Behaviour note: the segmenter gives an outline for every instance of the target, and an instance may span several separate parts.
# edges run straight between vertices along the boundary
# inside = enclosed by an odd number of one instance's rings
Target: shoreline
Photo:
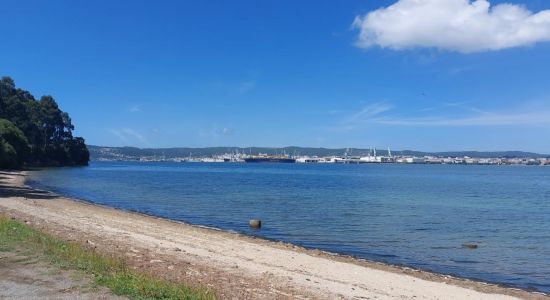
[[[399,273],[402,273],[424,279],[449,283],[468,288],[478,289],[480,291],[492,291],[492,289],[486,289],[487,285],[508,290],[525,292],[531,294],[545,296],[550,300],[550,293],[545,292],[533,289],[532,290],[495,281],[491,281],[470,277],[461,276],[456,274],[444,273],[404,264],[397,264],[360,257],[350,254],[335,252],[318,248],[305,246],[291,242],[260,236],[250,235],[243,231],[219,228],[217,227],[192,223],[184,220],[171,219],[135,210],[127,209],[121,207],[109,206],[73,196],[64,196],[61,191],[51,190],[35,181],[36,185],[28,184],[29,181],[27,177],[22,184],[36,190],[49,193],[57,197],[67,199],[84,204],[125,212],[151,218],[213,231],[234,234],[240,237],[272,243],[278,246],[282,244],[291,249],[297,249],[305,252],[309,251],[326,255],[330,259],[339,259],[344,262],[350,262],[363,265],[367,267]],[[536,167],[540,165],[509,165],[507,166],[530,167]],[[472,282],[482,287],[471,287]],[[24,173],[30,170],[20,171]]]
[[[69,199],[75,202],[107,209],[111,209],[148,218],[171,222],[192,227],[235,235],[242,238],[262,241],[268,243],[273,243],[277,246],[283,245],[285,249],[293,249],[306,252],[312,252],[316,255],[322,254],[330,259],[336,259],[345,262],[350,262],[372,268],[410,275],[418,278],[449,283],[468,288],[472,288],[471,283],[478,284],[484,286],[478,291],[484,291],[486,286],[490,286],[503,289],[523,292],[550,297],[550,294],[535,290],[529,290],[497,282],[486,281],[476,278],[462,277],[457,275],[441,273],[412,266],[395,264],[358,257],[349,254],[334,252],[317,248],[304,246],[290,242],[259,236],[249,235],[242,231],[224,229],[216,227],[191,223],[184,220],[167,219],[163,217],[134,210],[114,207],[75,197],[68,197],[63,195],[58,192],[35,187],[28,185],[30,188],[43,192],[47,192],[60,198]],[[473,287],[474,290],[479,287]]]
[[[13,189],[0,203],[0,212],[8,214],[17,219],[23,219],[32,225],[65,239],[72,239],[95,247],[98,251],[129,258],[129,265],[156,273],[162,270],[170,274],[162,274],[169,279],[187,281],[212,288],[222,298],[304,298],[308,299],[377,297],[387,299],[398,297],[426,299],[441,297],[448,299],[512,299],[516,297],[526,299],[550,299],[547,295],[480,281],[439,274],[403,266],[397,266],[315,249],[310,249],[291,244],[205,226],[201,226],[96,204],[85,200],[67,198],[27,187],[24,172],[2,172],[3,189]],[[182,275],[178,268],[194,270],[188,276]],[[192,277],[200,277],[198,281]]]

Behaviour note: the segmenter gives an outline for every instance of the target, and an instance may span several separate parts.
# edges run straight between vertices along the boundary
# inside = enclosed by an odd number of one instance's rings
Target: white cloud
[[[419,47],[436,48],[467,53],[496,50],[521,46],[531,45],[538,42],[550,41],[550,10],[544,10],[534,14],[521,5],[507,4],[500,4],[492,6],[487,0],[399,0],[393,5],[370,12],[363,16],[357,16],[352,26],[360,31],[356,46],[363,48],[375,46],[399,50]]]

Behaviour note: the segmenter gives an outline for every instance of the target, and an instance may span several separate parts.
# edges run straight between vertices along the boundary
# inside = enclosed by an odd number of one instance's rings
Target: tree
[[[73,137],[74,126],[68,113],[62,111],[52,96],[42,96],[38,102],[30,92],[16,87],[14,81],[8,77],[1,77],[0,82],[0,117],[9,121],[11,125],[5,125],[10,131],[14,128],[19,129],[22,136],[26,138],[26,147],[18,145],[14,140],[4,139],[3,150],[6,154],[15,151],[18,162],[30,165],[50,165],[54,166],[73,165],[86,165],[90,157],[83,138]]]
[[[5,107],[4,99],[8,97],[14,93],[15,89],[15,84],[13,80],[9,77],[2,77],[0,80],[0,118],[4,117],[5,111],[4,105]]]
[[[69,141],[67,145],[68,145],[68,152],[71,159],[74,165],[88,165],[88,163],[90,155],[88,150],[85,144],[85,140],[81,137],[77,137]]]
[[[18,159],[17,154],[14,148],[4,140],[5,139],[0,138],[0,168],[9,169],[15,169],[19,168]]]
[[[59,108],[54,98],[50,96],[42,96],[39,102],[40,116],[40,124],[42,128],[44,137],[44,146],[47,147],[50,143],[55,142],[59,142],[63,140],[64,134],[64,124],[63,119],[62,112]]]
[[[27,159],[30,152],[30,147],[26,138],[22,131],[17,128],[14,124],[9,121],[4,119],[0,119],[0,137],[2,141],[4,154],[10,158],[8,160],[11,168],[18,167],[22,165]]]

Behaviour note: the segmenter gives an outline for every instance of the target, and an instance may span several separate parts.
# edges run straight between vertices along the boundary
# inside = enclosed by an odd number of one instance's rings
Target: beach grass
[[[215,299],[215,295],[211,292],[204,290],[190,288],[184,285],[165,281],[129,268],[123,259],[101,255],[95,251],[82,246],[76,243],[64,241],[5,216],[0,215],[0,251],[7,251],[11,249],[19,249],[42,256],[53,264],[63,269],[77,270],[93,276],[97,284],[108,288],[115,294],[135,299]]]

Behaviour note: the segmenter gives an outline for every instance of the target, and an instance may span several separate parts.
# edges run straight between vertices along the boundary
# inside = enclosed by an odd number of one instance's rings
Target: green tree
[[[30,148],[27,140],[25,136],[22,131],[17,128],[14,124],[9,121],[4,119],[0,119],[0,137],[2,141],[3,153],[7,158],[8,163],[11,168],[20,167],[27,159],[30,152]]]
[[[62,113],[53,97],[49,96],[42,96],[39,102],[40,116],[40,124],[43,131],[44,143],[45,148],[52,143],[62,141],[64,136],[64,125]]]
[[[90,155],[88,150],[85,144],[85,140],[80,137],[76,137],[67,143],[68,147],[68,151],[70,158],[74,165],[87,165],[89,160]]]
[[[4,140],[5,139],[0,138],[0,168],[9,169],[14,169],[19,168],[18,159],[17,154],[14,148]]]
[[[0,80],[0,118],[4,117],[5,111],[5,103],[4,99],[8,97],[10,95],[14,93],[15,87],[14,81],[10,78],[8,77],[2,77]]]
[[[8,77],[1,77],[0,82],[0,117],[9,121],[19,129],[27,141],[26,146],[22,148],[5,139],[4,143],[10,145],[18,156],[18,161],[33,165],[53,165],[57,166],[68,165],[86,165],[90,157],[83,138],[73,137],[74,126],[68,113],[62,111],[52,96],[42,96],[38,102],[31,93],[16,87],[14,81]],[[10,147],[4,146],[5,153],[12,153]]]

